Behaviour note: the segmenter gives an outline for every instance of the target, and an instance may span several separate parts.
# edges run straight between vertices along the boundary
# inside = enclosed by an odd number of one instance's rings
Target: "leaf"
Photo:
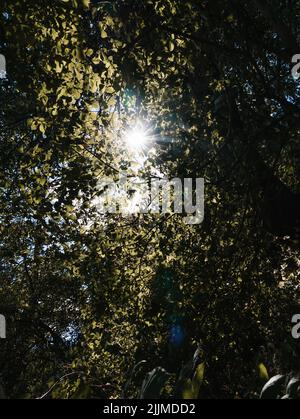
[[[264,364],[262,363],[260,363],[258,367],[259,373],[260,378],[265,381],[269,380],[269,377],[268,372]]]
[[[183,385],[182,398],[185,400],[192,400],[196,398],[195,395],[195,391],[192,380],[190,379],[187,380],[186,379]]]
[[[91,48],[86,51],[86,56],[88,57],[92,56],[94,52],[93,49],[91,49]]]
[[[40,132],[43,134],[46,132],[46,126],[44,124],[40,124],[39,127]]]
[[[56,73],[61,73],[63,69],[63,65],[61,64],[57,61],[55,61],[55,69]]]
[[[203,382],[204,381],[205,363],[200,363],[197,367],[192,380],[190,379],[184,380],[183,384],[182,395],[183,399],[196,399],[198,398],[200,389]]]
[[[106,93],[111,94],[115,93],[115,89],[111,86],[110,85],[107,89],[106,87]]]
[[[107,33],[103,28],[101,31],[101,38],[105,39],[106,38],[108,37]]]
[[[300,395],[300,378],[298,377],[293,377],[289,382],[287,386],[286,392],[290,397],[294,398],[298,398]]]
[[[112,107],[116,105],[116,98],[114,97],[112,97],[108,100],[107,105],[110,107]]]
[[[276,399],[280,394],[281,387],[282,387],[285,381],[285,376],[281,375],[277,375],[273,377],[266,383],[261,392],[260,399]]]
[[[183,366],[180,372],[179,380],[183,380],[191,376],[193,371],[193,361],[191,361],[189,362]]]
[[[47,180],[46,179],[41,177],[42,178],[38,178],[37,180],[38,181],[36,182],[42,186],[44,186],[45,185]]]
[[[91,394],[91,388],[87,385],[82,383],[76,391],[71,397],[71,399],[78,399],[76,400],[83,399],[89,399]]]
[[[204,378],[205,368],[205,363],[201,363],[197,368],[194,375],[194,380],[193,378],[194,383],[200,387],[203,382]]]
[[[230,23],[234,22],[235,19],[233,14],[229,14],[231,15],[227,16],[227,21]]]
[[[90,6],[90,0],[82,0],[83,5],[85,8],[89,8]]]
[[[158,367],[148,374],[147,375],[144,380],[142,386],[140,395],[140,399],[159,399],[160,397],[161,392],[164,386],[170,375],[170,374],[166,372],[163,368],[159,367]]]
[[[144,360],[142,360],[134,366],[131,373],[129,378],[125,384],[123,392],[123,397],[121,398],[126,398],[126,393],[128,389],[129,388],[131,383],[132,383],[133,379],[142,366],[146,364],[148,362]]]

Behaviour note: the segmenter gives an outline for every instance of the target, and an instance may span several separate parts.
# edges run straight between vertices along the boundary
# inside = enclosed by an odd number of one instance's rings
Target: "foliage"
[[[147,374],[143,382],[140,394],[140,399],[155,399],[175,397],[181,399],[197,399],[199,396],[201,387],[204,382],[205,365],[204,363],[198,364],[194,362],[197,360],[197,351],[193,361],[183,366],[176,381],[171,385],[170,375],[163,369],[159,367],[154,369],[153,371]]]
[[[272,378],[264,387],[261,393],[261,399],[300,399],[300,380],[298,375],[290,374],[286,376],[278,375]],[[284,396],[281,395],[284,394]]]
[[[291,318],[299,309],[299,218],[300,210],[299,87],[291,76],[291,57],[299,51],[299,1],[263,1],[123,0],[112,1],[84,0],[3,0],[0,21],[0,53],[6,56],[8,78],[0,80],[0,311],[7,319],[9,339],[0,342],[0,366],[5,394],[11,398],[120,398],[134,366],[145,360],[150,375],[143,385],[143,396],[153,392],[149,379],[161,382],[163,370],[175,377],[198,347],[197,365],[205,366],[205,386],[198,392],[204,369],[183,373],[184,397],[219,398],[259,398],[258,389],[268,376],[297,369],[299,346],[290,336]],[[204,177],[206,182],[205,219],[202,225],[187,226],[180,215],[102,215],[96,209],[103,192],[99,186],[99,180],[108,177],[116,179],[123,170],[146,181],[159,173],[169,177]],[[148,122],[153,132],[153,143],[141,166],[123,140],[123,132],[138,120]],[[132,396],[140,390],[142,368],[127,395]]]

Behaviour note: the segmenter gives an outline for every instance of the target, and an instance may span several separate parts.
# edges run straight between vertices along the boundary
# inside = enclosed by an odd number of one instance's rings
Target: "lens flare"
[[[128,147],[133,151],[140,152],[138,151],[143,151],[143,150],[149,143],[151,139],[151,137],[149,131],[142,123],[138,123],[137,125],[125,132],[125,140]]]

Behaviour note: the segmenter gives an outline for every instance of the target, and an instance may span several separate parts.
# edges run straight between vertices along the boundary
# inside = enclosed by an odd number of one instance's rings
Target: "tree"
[[[0,193],[1,311],[8,319],[8,339],[1,348],[0,357],[5,393],[10,397],[98,398],[119,397],[134,365],[145,359],[141,368],[148,372],[159,364],[175,376],[199,346],[199,362],[205,363],[205,385],[198,397],[257,397],[261,391],[257,368],[265,363],[271,373],[295,367],[298,350],[290,335],[291,318],[298,308],[296,294],[299,254],[299,89],[291,75],[291,59],[298,51],[297,1],[247,1],[117,1],[111,2],[64,0],[53,2],[4,1],[1,25],[1,52],[6,56],[8,79],[1,79],[0,143],[1,151]],[[177,215],[132,215],[125,218],[118,214],[100,215],[96,205],[103,193],[98,182],[106,176],[116,180],[123,171],[146,182],[158,172],[170,177],[204,177],[206,181],[205,221],[201,226],[189,226]],[[140,165],[124,142],[124,131],[141,119],[151,125],[153,148]],[[136,394],[140,376],[128,393]]]

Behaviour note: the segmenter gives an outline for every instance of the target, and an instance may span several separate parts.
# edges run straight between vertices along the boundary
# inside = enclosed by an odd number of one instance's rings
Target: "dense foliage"
[[[291,76],[292,56],[300,52],[299,23],[300,3],[295,0],[202,0],[124,0],[108,1],[86,0],[2,0],[0,51],[7,61],[7,78],[1,79],[0,114],[0,313],[7,317],[7,340],[0,340],[0,371],[6,395],[11,398],[85,398],[136,397],[148,389],[146,376],[161,380],[162,397],[239,398],[256,398],[269,376],[299,369],[299,342],[291,337],[291,318],[299,309],[300,153],[299,84]],[[103,192],[98,181],[106,177],[117,179],[121,170],[145,180],[158,173],[174,178],[205,178],[205,219],[201,225],[186,225],[181,215],[100,215],[95,204]],[[141,165],[124,143],[122,132],[142,119],[151,127],[152,143]]]

